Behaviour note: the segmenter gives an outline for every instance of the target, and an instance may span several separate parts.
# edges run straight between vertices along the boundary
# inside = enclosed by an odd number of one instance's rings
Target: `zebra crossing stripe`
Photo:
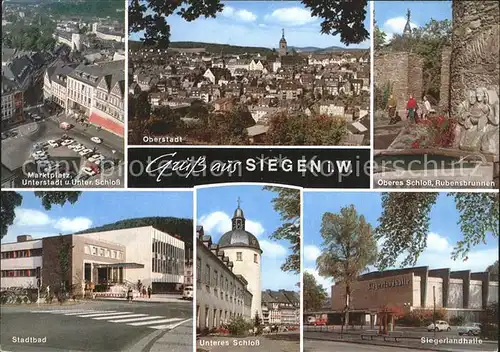
[[[149,327],[149,328],[156,329],[170,329],[170,330],[174,329],[180,325],[181,325],[192,320],[193,319],[188,319],[183,321],[182,321],[178,323],[166,325],[150,326]]]
[[[125,318],[140,317],[147,316],[147,314],[130,314],[128,315],[123,315],[119,316],[115,315],[111,316],[105,316],[94,318],[92,319],[97,320],[102,320],[113,319],[116,317],[121,318]]]
[[[178,321],[183,319],[179,318],[168,318],[170,319],[165,319],[159,320],[149,321],[133,323],[129,323],[126,325],[135,326],[141,326],[155,324],[159,324],[173,322]]]
[[[79,312],[75,312],[66,314],[63,315],[70,316],[79,315],[83,314],[87,314],[92,313],[92,315],[94,315],[98,313],[114,313],[117,311],[83,311]]]
[[[122,312],[110,311],[106,312],[102,311],[104,312],[84,312],[77,315],[79,317],[93,317],[108,316],[122,314],[129,314],[132,312]]]
[[[146,317],[136,318],[123,319],[109,320],[109,322],[118,323],[124,323],[137,321],[152,320],[152,319],[165,318],[162,316],[150,316]]]

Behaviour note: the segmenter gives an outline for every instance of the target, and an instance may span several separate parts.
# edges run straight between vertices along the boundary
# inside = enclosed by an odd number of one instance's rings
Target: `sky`
[[[377,24],[387,35],[386,40],[390,39],[393,34],[402,34],[405,25],[407,20],[406,16],[408,8],[410,11],[410,24],[412,28],[422,27],[432,19],[439,20],[452,19],[451,1],[374,1],[375,20]]]
[[[15,211],[16,217],[13,225],[9,226],[7,235],[2,239],[2,243],[15,242],[18,235],[28,234],[35,238],[39,238],[72,233],[130,218],[157,216],[167,216],[183,218],[193,218],[193,192],[166,191],[158,192],[113,191],[109,192],[93,191],[84,191],[76,203],[72,204],[68,203],[62,206],[54,205],[51,210],[47,211],[42,207],[40,199],[35,197],[33,192],[22,191],[23,202]]]
[[[420,256],[416,266],[428,266],[432,269],[437,268],[450,268],[454,270],[460,270],[485,271],[488,266],[498,259],[498,239],[491,235],[487,236],[486,245],[482,244],[473,247],[469,254],[469,259],[465,262],[461,260],[454,261],[450,258],[452,250],[458,240],[463,238],[458,224],[459,215],[456,210],[454,198],[445,193],[441,193],[430,214],[430,226],[427,241],[427,248]],[[317,257],[321,252],[322,239],[320,233],[322,217],[325,212],[338,213],[341,208],[353,204],[359,213],[364,215],[367,221],[375,228],[378,224],[378,219],[382,213],[381,200],[381,193],[375,192],[304,192],[303,201],[304,230],[303,235],[303,269],[313,274],[330,295],[331,280],[322,278],[317,274],[315,262]]]
[[[246,219],[246,230],[256,236],[263,251],[261,260],[262,290],[270,289],[275,290],[284,289],[297,291],[296,285],[300,280],[300,276],[281,271],[280,267],[290,253],[288,242],[272,240],[268,237],[282,224],[280,216],[274,209],[271,201],[277,194],[273,192],[263,190],[261,186],[254,185],[250,186],[229,186],[202,188],[197,190],[197,225],[203,225],[205,234],[210,235],[216,243],[224,233],[231,230],[231,219],[237,206],[237,198],[241,199],[241,208]]]
[[[340,36],[324,35],[320,33],[320,19],[316,17],[311,17],[310,10],[306,9],[300,1],[223,1],[224,11],[218,14],[215,19],[200,18],[191,22],[187,22],[177,15],[171,15],[167,20],[171,27],[171,41],[190,41],[260,47],[277,48],[284,28],[288,46],[301,47],[312,46],[323,48],[334,46],[346,47],[340,41]],[[358,45],[349,45],[349,48],[370,48],[370,40]],[[369,8],[365,21],[366,28],[370,32],[370,23]],[[139,32],[130,35],[130,39],[137,40],[142,36]]]

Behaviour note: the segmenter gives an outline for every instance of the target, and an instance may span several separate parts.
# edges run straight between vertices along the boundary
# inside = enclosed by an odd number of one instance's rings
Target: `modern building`
[[[27,235],[19,236],[17,242],[1,244],[1,287],[36,287],[38,277],[42,286],[59,287],[63,279],[75,294],[84,294],[85,287],[92,283],[109,290],[114,286],[132,285],[139,280],[146,286],[152,286],[153,293],[168,292],[180,289],[184,283],[185,243],[170,234],[158,230],[151,226],[140,227],[98,232],[49,237],[34,239]],[[69,259],[67,275],[62,278],[59,259],[62,252],[67,251]]]
[[[287,326],[300,324],[300,296],[297,292],[286,290],[272,291],[274,290],[267,290],[262,292],[262,305],[263,323],[266,325],[285,325]]]
[[[2,129],[5,129],[20,122],[24,121],[24,114],[23,109],[24,105],[23,100],[23,92],[19,90],[16,84],[12,81],[2,75],[1,100],[1,111],[2,121],[1,125]]]
[[[248,320],[252,318],[251,314],[252,310],[252,293],[247,289],[248,282],[243,276],[236,273],[234,269],[234,264],[218,244],[212,242],[211,236],[204,234],[203,226],[198,226],[196,244],[197,252],[196,273],[196,319],[197,329],[202,332],[219,327],[223,324],[227,323],[232,319],[238,317]]]
[[[350,319],[362,323],[376,323],[380,314],[395,311],[408,311],[426,309],[433,310],[435,301],[436,308],[445,310],[449,318],[456,316],[464,316],[467,321],[478,321],[488,305],[498,301],[498,281],[493,281],[488,272],[454,271],[448,268],[440,269],[430,269],[426,267],[419,267],[373,272],[362,275],[351,285],[350,309]],[[345,306],[345,289],[343,285],[337,284],[332,286],[331,311],[325,312],[332,323],[340,319]]]

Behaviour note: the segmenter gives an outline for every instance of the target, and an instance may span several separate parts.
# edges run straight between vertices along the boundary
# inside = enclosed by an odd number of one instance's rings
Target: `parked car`
[[[69,150],[70,149],[73,149],[74,150],[78,148],[85,148],[82,144],[78,143],[72,143],[74,144],[68,145]]]
[[[182,299],[187,300],[192,300],[193,298],[193,286],[189,285],[186,285],[183,290],[183,295]]]
[[[325,326],[327,325],[327,321],[324,319],[316,319],[314,323],[312,324],[315,326]]]
[[[41,150],[40,150],[33,153],[32,154],[33,159],[36,160],[45,160],[47,159],[47,155],[45,151]]]
[[[94,162],[98,160],[103,160],[106,158],[103,155],[99,154],[94,154],[88,158],[89,163],[90,162]]]
[[[39,115],[35,114],[33,114],[32,117],[33,120],[36,121],[40,121],[42,119]]]
[[[72,148],[73,150],[74,151],[78,153],[83,150],[87,148],[84,147],[86,146],[80,145],[74,148]]]
[[[69,130],[75,126],[71,124],[66,122],[61,122],[59,126],[60,128],[65,130]]]
[[[63,146],[67,146],[74,143],[75,141],[71,139],[66,139],[62,141],[61,144]]]
[[[91,149],[84,149],[80,151],[79,154],[79,155],[83,156],[87,156],[86,155],[91,153],[94,151]]]
[[[479,323],[467,323],[462,326],[459,326],[458,329],[458,334],[461,335],[479,335],[481,331],[481,324]]]
[[[43,170],[46,173],[51,173],[55,172],[59,170],[61,166],[59,163],[54,163],[47,167]]]
[[[82,173],[84,173],[90,177],[93,176],[94,176],[98,173],[95,170],[90,167],[85,167],[81,169]]]
[[[57,141],[53,140],[50,140],[46,143],[48,143],[48,145],[54,148],[59,147],[60,145]]]
[[[428,331],[450,331],[451,329],[451,328],[448,323],[448,322],[442,320],[438,320],[434,323],[431,323],[427,328]]]
[[[90,138],[92,142],[93,142],[97,144],[101,144],[102,143],[102,139],[98,137],[93,137],[91,138]]]

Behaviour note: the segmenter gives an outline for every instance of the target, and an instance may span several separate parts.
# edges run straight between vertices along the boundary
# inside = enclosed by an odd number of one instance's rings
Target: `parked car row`
[[[9,138],[13,138],[18,136],[19,133],[16,131],[6,131],[1,133],[1,139],[4,140]]]

